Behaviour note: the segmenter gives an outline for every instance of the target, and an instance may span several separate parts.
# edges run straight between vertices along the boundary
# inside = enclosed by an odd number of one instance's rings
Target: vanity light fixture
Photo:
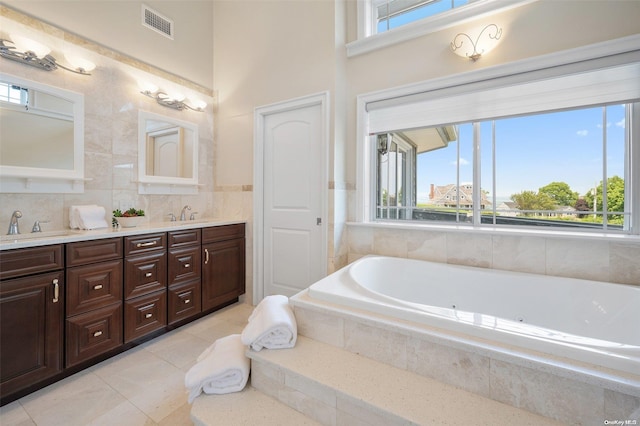
[[[142,89],[140,93],[155,100],[158,104],[181,111],[187,109],[200,112],[204,111],[207,104],[203,101],[196,101],[194,107],[184,102],[184,95],[176,93],[172,94],[159,90],[157,86],[147,82],[140,82],[141,89]]]
[[[475,41],[469,34],[463,33],[458,33],[454,38],[450,45],[452,51],[461,57],[470,59],[474,62],[478,60],[482,55],[487,53],[495,47],[500,39],[501,39],[503,30],[495,24],[489,24],[482,29],[475,38]]]
[[[50,54],[51,50],[45,45],[22,36],[11,34],[11,40],[5,39],[0,39],[0,56],[12,60],[41,69],[48,71],[52,71],[59,68],[79,74],[86,75],[95,68],[95,64],[87,60],[77,56],[69,54],[65,54],[65,58],[73,68],[68,67],[61,64]],[[11,42],[11,45],[6,44]]]

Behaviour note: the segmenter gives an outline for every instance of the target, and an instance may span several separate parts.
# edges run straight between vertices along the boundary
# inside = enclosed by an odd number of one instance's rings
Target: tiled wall
[[[367,254],[374,254],[481,267],[549,275],[578,278],[625,284],[640,285],[640,240],[622,241],[593,237],[518,235],[460,230],[410,229],[402,226],[353,224],[348,224],[348,261],[351,262]]]

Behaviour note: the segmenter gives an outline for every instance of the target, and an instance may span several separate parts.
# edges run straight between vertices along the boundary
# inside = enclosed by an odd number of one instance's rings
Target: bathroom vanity
[[[0,398],[3,405],[47,385],[236,301],[245,291],[245,223],[237,221],[190,221],[111,230],[74,232],[51,238],[29,238],[0,244]]]

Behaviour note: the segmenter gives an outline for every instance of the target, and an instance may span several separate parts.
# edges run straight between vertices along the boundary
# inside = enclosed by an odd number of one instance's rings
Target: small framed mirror
[[[139,140],[138,155],[139,177],[139,192],[146,194],[190,194],[197,193],[198,177],[198,128],[196,124],[144,111],[139,111]]]
[[[6,74],[0,74],[0,162],[1,192],[73,193],[84,191],[84,98],[81,94]]]

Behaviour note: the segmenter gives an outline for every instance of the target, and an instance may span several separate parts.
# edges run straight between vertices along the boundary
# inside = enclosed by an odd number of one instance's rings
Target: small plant
[[[145,216],[145,214],[144,210],[138,210],[134,208],[131,208],[123,212],[119,209],[113,210],[113,216],[116,217],[132,217]]]

